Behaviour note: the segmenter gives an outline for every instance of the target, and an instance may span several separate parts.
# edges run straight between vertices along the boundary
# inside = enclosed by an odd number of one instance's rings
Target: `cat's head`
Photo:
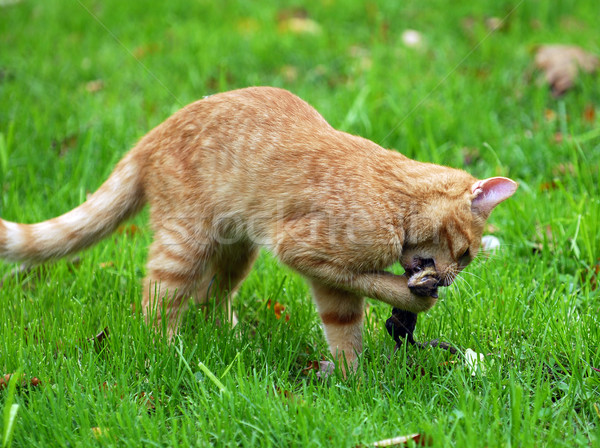
[[[436,195],[431,195],[422,205],[416,217],[408,222],[405,230],[407,236],[400,261],[409,276],[427,267],[434,267],[440,286],[449,286],[459,273],[469,264],[478,253],[486,220],[496,205],[512,196],[517,188],[517,183],[505,177],[494,177],[488,179],[476,181],[470,178],[461,183],[454,191],[443,191]]]

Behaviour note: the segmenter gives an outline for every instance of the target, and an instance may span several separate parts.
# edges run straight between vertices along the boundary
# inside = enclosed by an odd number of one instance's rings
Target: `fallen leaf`
[[[411,441],[418,446],[429,446],[433,444],[432,438],[425,435],[418,433],[386,439],[371,443],[366,446],[383,447],[406,446],[410,446]],[[363,446],[362,444],[357,447]]]
[[[94,336],[95,337],[88,338],[88,342],[90,342],[94,344],[94,346],[97,350],[102,347],[105,341],[109,336],[109,331],[108,327],[105,327],[102,331]]]
[[[149,412],[153,412],[156,408],[154,403],[155,401],[153,395],[149,394],[146,394],[145,392],[141,392],[135,396],[136,400],[140,403],[145,406],[148,411]]]
[[[286,81],[291,83],[297,80],[298,76],[298,68],[294,66],[290,65],[285,65],[280,68],[280,73],[282,76]]]
[[[302,373],[305,375],[309,375],[311,371],[318,371],[319,369],[319,362],[314,360],[308,362],[306,367],[303,370],[302,368]]]
[[[580,281],[583,283],[589,283],[591,290],[595,290],[598,288],[600,275],[600,258],[596,263],[596,264],[585,269],[581,271],[580,276]]]
[[[135,48],[132,53],[135,59],[143,59],[146,55],[155,53],[160,50],[160,45],[157,43],[146,43]]]
[[[99,267],[102,269],[110,268],[114,267],[114,262],[110,261],[108,262],[103,262],[99,263]]]
[[[278,302],[275,302],[274,306],[273,304],[273,309],[276,319],[281,319],[283,312],[286,308]],[[267,308],[271,309],[272,305],[272,301],[269,299],[267,303]],[[289,314],[285,314],[285,320],[289,322],[290,318]]]
[[[486,28],[490,31],[495,31],[499,30],[503,28],[505,24],[505,21],[500,18],[496,17],[488,17],[485,21]]]
[[[558,186],[557,182],[553,180],[551,181],[543,182],[541,183],[539,188],[541,192],[550,191],[555,190]]]
[[[554,110],[550,109],[545,109],[544,112],[544,116],[546,121],[548,122],[552,122],[556,121],[557,117],[557,113]]]
[[[311,19],[307,18],[291,18],[279,24],[279,30],[282,32],[289,32],[295,34],[306,34],[315,35],[320,34],[321,30],[321,26],[315,21]]]
[[[551,86],[552,92],[555,97],[560,96],[572,87],[578,75],[579,69],[587,73],[594,73],[600,65],[600,61],[596,55],[586,52],[578,46],[560,45],[542,45],[537,50],[535,56],[535,66],[544,72],[546,81]]]
[[[316,35],[321,33],[321,27],[317,22],[310,18],[306,9],[302,8],[287,8],[279,11],[277,18],[279,31],[283,33],[304,34]]]
[[[554,135],[553,139],[554,143],[558,144],[562,143],[564,139],[562,133],[560,132],[556,132]]]
[[[139,227],[134,224],[130,224],[128,225],[122,225],[118,227],[117,232],[118,233],[122,235],[132,236],[138,234],[140,231]]]
[[[595,112],[595,108],[593,104],[587,104],[584,109],[583,116],[583,120],[589,123],[594,123],[596,114]]]
[[[51,143],[51,147],[58,150],[59,157],[64,157],[68,152],[76,147],[78,143],[79,136],[76,134],[72,134],[65,137],[61,140],[53,140]]]
[[[92,427],[91,430],[93,435],[96,439],[100,439],[104,438],[108,436],[108,430],[105,428],[96,427]]]
[[[104,87],[104,81],[102,80],[94,80],[86,83],[85,88],[87,92],[91,93],[95,93],[103,89]]]

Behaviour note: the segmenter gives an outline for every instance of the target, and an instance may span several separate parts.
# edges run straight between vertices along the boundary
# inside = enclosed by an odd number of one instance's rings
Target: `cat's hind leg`
[[[216,245],[209,237],[203,237],[197,232],[187,231],[182,225],[176,228],[172,226],[155,228],[154,240],[150,248],[147,266],[147,276],[144,282],[144,293],[142,303],[143,312],[148,322],[153,323],[159,331],[165,325],[169,339],[173,336],[179,326],[183,312],[187,309],[189,300],[196,293],[198,282],[206,276],[211,260],[215,253]]]
[[[318,312],[321,318],[330,351],[342,369],[344,374],[355,369],[357,361],[357,356],[362,350],[362,327],[364,315],[364,298],[350,292],[328,286],[316,280],[312,280],[311,284],[314,298]]]
[[[241,241],[233,244],[224,244],[219,247],[210,263],[210,268],[203,276],[202,280],[198,282],[195,295],[196,304],[205,304],[214,299],[216,304],[226,315],[233,327],[237,324],[237,318],[232,309],[232,301],[237,293],[239,287],[250,271],[258,255],[259,249],[248,241]]]

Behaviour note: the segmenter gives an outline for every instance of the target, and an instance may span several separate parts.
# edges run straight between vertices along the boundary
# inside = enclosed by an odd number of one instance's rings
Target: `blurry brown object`
[[[535,66],[544,72],[546,81],[550,84],[554,97],[560,96],[573,86],[580,69],[587,73],[594,73],[600,65],[600,59],[595,55],[587,52],[577,46],[559,45],[545,45],[538,47],[535,56]]]

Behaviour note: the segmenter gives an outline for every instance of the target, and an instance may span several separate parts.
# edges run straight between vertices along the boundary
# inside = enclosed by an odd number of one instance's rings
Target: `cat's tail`
[[[82,204],[76,208],[58,217],[35,224],[20,224],[0,219],[0,260],[38,263],[59,258],[78,251],[90,246],[112,232],[120,223],[140,210],[145,203],[143,184],[142,180],[143,169],[134,149],[123,158],[103,185]]]

